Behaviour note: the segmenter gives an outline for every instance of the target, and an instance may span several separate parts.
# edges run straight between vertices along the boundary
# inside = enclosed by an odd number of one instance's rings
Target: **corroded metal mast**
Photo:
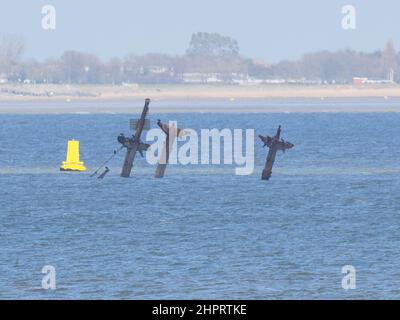
[[[148,115],[149,109],[150,99],[146,99],[145,103],[140,119],[136,122],[135,127],[136,131],[132,138],[128,138],[121,134],[118,137],[118,142],[122,144],[127,150],[121,174],[121,177],[129,177],[131,173],[132,168],[136,153],[139,152],[143,157],[143,151],[146,151],[150,146],[149,144],[145,144],[140,140],[142,132],[145,128],[147,113]]]
[[[163,124],[159,119],[157,123],[157,124],[166,135],[166,139],[165,144],[160,156],[159,164],[158,164],[156,169],[155,176],[157,178],[161,178],[164,176],[167,165],[169,160],[170,150],[174,144],[175,140],[178,136],[182,136],[186,133],[181,129],[177,128],[175,125],[171,125]]]
[[[267,180],[271,177],[273,165],[275,161],[277,151],[280,150],[285,151],[285,150],[293,148],[293,144],[282,139],[280,139],[281,130],[281,126],[279,126],[276,135],[273,137],[258,135],[264,144],[264,148],[266,145],[269,149],[264,169],[263,170],[261,180]]]

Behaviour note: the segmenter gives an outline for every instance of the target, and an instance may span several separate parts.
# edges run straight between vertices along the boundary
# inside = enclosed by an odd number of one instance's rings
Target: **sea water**
[[[33,299],[205,299],[279,299],[322,298],[345,299],[359,298],[399,299],[400,292],[400,113],[236,113],[150,114],[151,124],[155,128],[157,119],[178,121],[178,126],[199,130],[203,128],[254,129],[256,135],[274,135],[278,125],[282,125],[282,137],[295,145],[293,149],[278,154],[270,182],[259,179],[268,149],[255,137],[255,171],[249,176],[236,176],[233,165],[168,165],[164,179],[154,179],[155,168],[138,155],[130,179],[119,178],[123,157],[122,151],[108,165],[111,171],[102,181],[89,175],[118,148],[116,137],[121,132],[129,133],[129,119],[135,116],[127,114],[0,115],[0,298]],[[80,140],[81,159],[89,169],[83,173],[61,173],[58,166],[65,159],[67,139]],[[44,290],[42,267],[54,266],[57,289]],[[342,267],[352,265],[356,271],[355,289],[344,290]]]

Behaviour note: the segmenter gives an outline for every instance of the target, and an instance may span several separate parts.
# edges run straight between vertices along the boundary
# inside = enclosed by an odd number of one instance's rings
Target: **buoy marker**
[[[74,140],[70,140],[68,141],[67,150],[67,154],[66,161],[63,161],[60,167],[60,171],[86,171],[86,167],[85,167],[83,162],[80,161],[79,142],[80,141]]]

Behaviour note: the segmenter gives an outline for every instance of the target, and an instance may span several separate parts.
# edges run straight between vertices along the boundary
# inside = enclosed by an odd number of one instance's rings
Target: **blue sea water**
[[[233,166],[192,166],[170,165],[163,180],[153,178],[155,168],[138,156],[131,179],[119,178],[123,155],[119,153],[109,166],[111,171],[103,181],[89,176],[117,147],[116,136],[121,132],[128,132],[129,114],[79,115],[0,115],[0,299],[197,299],[325,299],[395,299],[400,297],[400,113],[309,113],[269,114],[265,113],[205,114],[150,114],[153,127],[158,118],[178,121],[178,126],[192,128],[254,128],[256,134],[274,134],[278,125],[283,125],[282,137],[295,144],[294,149],[278,154],[271,181],[261,181],[260,177],[267,150],[255,139],[256,169],[251,176],[235,176]],[[81,148],[81,158],[89,170],[84,173],[61,173],[58,169],[65,156],[67,139],[79,139]],[[50,264],[56,269],[56,290],[42,290],[42,268]],[[342,289],[342,268],[351,264],[356,270],[356,290]]]

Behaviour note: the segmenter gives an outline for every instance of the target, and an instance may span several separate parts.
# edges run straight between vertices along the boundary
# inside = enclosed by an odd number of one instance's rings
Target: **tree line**
[[[400,55],[395,49],[393,44],[390,40],[383,49],[370,53],[359,52],[352,50],[343,50],[334,52],[324,51],[306,54],[298,60],[292,61],[284,61],[274,64],[268,64],[244,57],[240,53],[238,42],[231,38],[215,33],[207,33],[201,32],[193,34],[185,54],[175,56],[157,53],[151,53],[143,55],[130,54],[123,58],[113,58],[105,62],[95,55],[70,50],[63,53],[60,57],[48,59],[44,61],[28,60],[22,58],[26,47],[23,39],[15,36],[3,36],[0,40],[0,80],[11,82],[53,83],[94,84],[151,83],[183,83],[186,74],[217,74],[221,81],[229,83],[235,79],[255,78],[260,79],[303,79],[342,83],[350,83],[353,77],[386,78],[390,70],[394,72],[395,80],[400,81]]]

